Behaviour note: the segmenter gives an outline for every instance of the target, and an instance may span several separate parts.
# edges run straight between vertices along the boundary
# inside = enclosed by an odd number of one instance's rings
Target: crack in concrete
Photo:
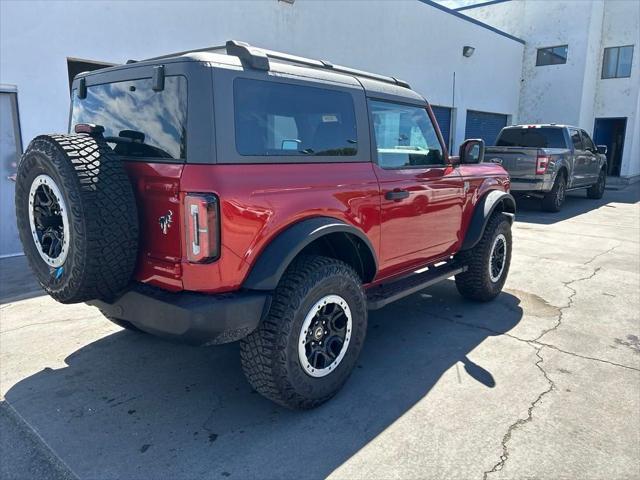
[[[534,342],[538,342],[541,338],[550,332],[557,330],[562,323],[564,312],[572,307],[575,295],[577,295],[577,290],[572,287],[573,284],[583,281],[590,280],[600,271],[601,267],[597,267],[590,275],[566,282],[562,282],[563,286],[570,290],[571,292],[568,298],[567,304],[559,308],[559,313],[554,326],[548,329],[543,330],[540,335],[533,340]],[[594,260],[597,256],[588,262],[588,263]]]
[[[556,388],[554,383],[541,365],[544,361],[544,360],[540,353],[545,346],[538,347],[535,347],[538,360],[535,364],[537,368],[541,371],[548,384],[548,388],[539,394],[537,398],[528,406],[527,417],[523,419],[519,418],[509,426],[502,440],[502,454],[499,461],[489,470],[483,473],[483,480],[487,480],[489,475],[498,471],[502,470],[509,457],[508,443],[511,439],[513,432],[519,428],[533,420],[533,409],[542,401],[543,397],[550,393]]]
[[[598,258],[612,252],[614,250],[622,245],[621,241],[618,244],[611,248],[607,250],[596,255],[589,260],[582,264],[585,266],[590,264]]]
[[[17,331],[26,328],[52,324],[79,320],[81,319],[57,319],[59,320],[54,320],[43,322],[38,322],[26,324],[20,326],[15,328],[0,331],[0,335]]]
[[[544,348],[550,348],[565,354],[579,358],[603,363],[613,366],[638,371],[640,369],[602,359],[582,355],[564,350],[551,344],[539,341],[543,336],[550,332],[558,329],[562,324],[564,312],[572,307],[577,290],[571,285],[592,279],[602,268],[598,267],[587,276],[561,283],[571,291],[566,306],[560,307],[556,323],[553,327],[545,330],[533,340],[527,340],[505,332],[501,332],[484,326],[473,324],[439,315],[433,316],[453,323],[487,331],[497,335],[503,335],[533,347],[536,352],[537,360],[535,365],[540,370],[548,384],[548,388],[541,392],[533,402],[529,405],[526,418],[520,418],[510,425],[502,440],[502,453],[499,460],[490,470],[483,472],[483,480],[487,480],[489,475],[502,470],[509,457],[508,445],[514,431],[529,423],[533,420],[533,411],[543,398],[556,388],[555,384],[542,365],[544,361],[541,353]],[[594,256],[582,265],[586,266],[592,263],[598,258],[612,252],[622,244],[621,243]]]
[[[502,440],[502,454],[499,461],[489,470],[483,473],[483,480],[487,480],[489,475],[498,471],[502,470],[509,457],[508,443],[511,439],[513,432],[519,428],[533,420],[533,410],[539,404],[543,397],[552,392],[555,388],[555,384],[542,365],[544,360],[540,353],[545,347],[560,349],[556,347],[539,341],[544,336],[548,333],[556,330],[561,326],[565,310],[569,309],[573,306],[574,298],[577,294],[577,290],[572,286],[576,283],[592,279],[600,271],[601,267],[597,267],[590,275],[566,282],[562,282],[564,286],[571,291],[566,305],[560,308],[556,323],[553,327],[545,330],[533,341],[524,341],[535,348],[538,359],[535,364],[537,368],[541,371],[548,384],[548,388],[539,394],[537,398],[531,403],[528,409],[527,417],[523,419],[518,419],[510,425]],[[583,264],[583,266],[589,265],[598,258],[611,252],[622,244],[619,244],[613,247],[592,257],[592,258]],[[615,363],[603,360],[599,360],[612,365]],[[630,368],[622,365],[616,365],[625,368]],[[581,357],[575,353],[574,356]]]
[[[564,354],[578,358],[602,363],[617,367],[636,371],[640,371],[640,368],[614,362],[600,358],[587,356],[565,350],[558,347],[552,344],[535,340],[528,340],[509,333],[503,332],[487,327],[466,322],[440,315],[429,313],[433,317],[453,323],[477,329],[484,330],[499,336],[504,336],[535,347],[537,346],[550,348]]]
[[[598,362],[606,364],[613,366],[631,370],[640,372],[640,368],[635,367],[606,360],[594,357],[587,356],[564,350],[554,345],[542,342],[535,342],[541,345],[571,356],[579,358]]]

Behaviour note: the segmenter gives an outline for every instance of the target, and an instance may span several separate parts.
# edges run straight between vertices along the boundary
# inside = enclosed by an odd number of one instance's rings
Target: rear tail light
[[[186,194],[184,204],[184,212],[187,258],[189,262],[198,263],[206,263],[214,260],[219,257],[220,247],[220,234],[218,198],[214,195],[210,194]]]
[[[537,157],[536,168],[536,174],[540,175],[546,173],[550,161],[550,157],[545,155],[538,155]]]

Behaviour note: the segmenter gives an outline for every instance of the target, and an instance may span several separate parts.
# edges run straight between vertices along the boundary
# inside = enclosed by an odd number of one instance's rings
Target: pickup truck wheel
[[[473,248],[460,252],[455,259],[468,267],[466,271],[455,276],[456,287],[462,296],[472,300],[485,302],[493,299],[501,292],[507,277],[510,265],[512,246],[511,225],[507,218],[501,213],[496,213],[489,220],[481,239]]]
[[[366,301],[360,279],[353,269],[341,261],[321,256],[302,256],[294,261],[284,274],[274,294],[268,315],[257,329],[241,341],[241,361],[245,375],[254,389],[267,398],[283,406],[293,409],[309,409],[317,406],[334,396],[346,381],[354,367],[364,342],[367,324],[367,314]]]
[[[121,161],[103,140],[86,135],[41,135],[31,142],[18,166],[15,193],[15,200],[18,231],[27,260],[37,279],[47,293],[61,303],[76,303],[94,299],[111,299],[128,284],[135,268],[138,246],[138,218],[133,189]]]
[[[593,199],[601,199],[604,195],[606,183],[606,172],[604,168],[600,172],[597,182],[593,185],[587,189],[587,197]]]
[[[550,212],[559,212],[561,209],[564,203],[566,195],[566,177],[561,173],[556,176],[556,178],[553,187],[547,194],[545,194],[542,200],[542,210]]]

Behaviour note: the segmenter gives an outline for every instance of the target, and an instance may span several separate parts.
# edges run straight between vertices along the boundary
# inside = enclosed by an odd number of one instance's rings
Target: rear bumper
[[[551,190],[553,186],[554,178],[552,174],[547,174],[534,178],[511,178],[511,183],[510,190],[523,192],[527,191],[534,192],[547,192]]]
[[[111,303],[95,300],[88,303],[99,308],[106,315],[128,321],[143,331],[163,337],[199,345],[228,343],[241,339],[257,328],[270,303],[270,295],[265,292],[238,292],[209,295],[190,292],[174,293],[136,283],[132,288]]]

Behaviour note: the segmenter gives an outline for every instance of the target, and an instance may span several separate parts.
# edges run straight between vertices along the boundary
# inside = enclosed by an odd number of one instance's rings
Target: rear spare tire
[[[18,167],[15,194],[17,224],[22,245],[30,266],[45,291],[61,303],[76,303],[94,299],[110,300],[129,283],[135,266],[138,247],[138,218],[133,190],[122,163],[100,136],[76,135],[42,135],[34,139],[23,156]]]

